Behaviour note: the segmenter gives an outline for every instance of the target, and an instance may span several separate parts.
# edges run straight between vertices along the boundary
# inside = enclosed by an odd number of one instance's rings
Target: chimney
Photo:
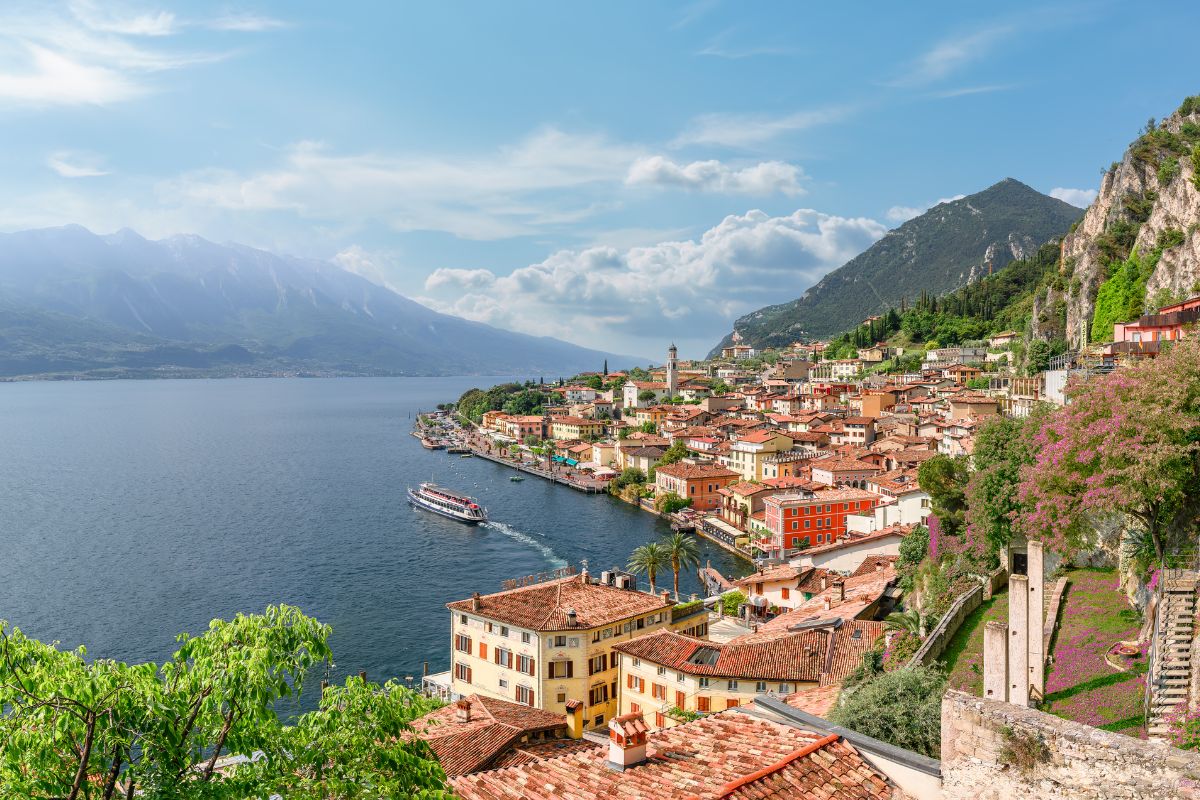
[[[831,610],[831,598],[827,596],[823,598],[823,604],[825,612]]]
[[[647,737],[648,729],[640,712],[635,712],[616,717],[609,721],[609,767],[619,772],[645,762],[647,757]]]
[[[568,732],[568,736],[573,739],[583,739],[584,727],[583,717],[584,705],[582,701],[575,699],[567,700],[566,707],[566,720]]]
[[[476,592],[472,594],[471,603],[471,610],[474,612],[479,612],[481,605],[481,599],[480,593]]]
[[[836,594],[839,603],[845,602],[845,591],[844,580],[839,580],[835,582],[835,584],[837,590]]]
[[[585,585],[589,583],[589,575],[587,567],[587,563],[585,559],[582,563],[580,574],[580,582]]]
[[[456,720],[461,723],[467,723],[471,721],[471,703],[467,698],[462,698],[455,702]]]
[[[884,562],[878,561],[875,566],[875,572],[882,572],[884,569]]]
[[[670,603],[670,591],[665,589],[661,593],[661,598],[664,604]]]
[[[577,616],[577,612],[572,608],[568,608],[566,612],[569,626],[573,628],[577,626],[578,622]]]
[[[827,589],[827,576],[822,574],[821,579],[821,590],[824,591]]]

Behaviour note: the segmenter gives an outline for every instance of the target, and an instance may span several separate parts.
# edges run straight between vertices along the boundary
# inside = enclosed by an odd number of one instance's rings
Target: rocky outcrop
[[[1162,122],[1157,129],[1171,135],[1147,132],[1130,146],[1123,158],[1104,174],[1097,197],[1075,229],[1063,241],[1062,273],[1066,283],[1066,334],[1071,347],[1079,350],[1089,342],[1097,292],[1109,273],[1113,261],[1123,259],[1130,249],[1145,255],[1182,234],[1183,242],[1165,248],[1146,286],[1147,301],[1168,292],[1179,299],[1196,293],[1200,286],[1200,193],[1194,184],[1192,150],[1200,139],[1195,126],[1200,126],[1200,105],[1190,102]]]

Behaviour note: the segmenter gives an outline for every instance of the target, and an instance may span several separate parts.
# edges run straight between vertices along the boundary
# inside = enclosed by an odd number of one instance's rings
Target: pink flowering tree
[[[1017,529],[1030,538],[1040,538],[1064,554],[1086,544],[1089,522],[1116,514],[1124,514],[1151,539],[1155,559],[1160,563],[1193,532],[1200,507],[1200,334],[1181,341],[1157,358],[1119,369],[1106,376],[1077,384],[1069,390],[1070,404],[1049,414],[1033,437],[1033,462],[1022,468],[1014,517]]]

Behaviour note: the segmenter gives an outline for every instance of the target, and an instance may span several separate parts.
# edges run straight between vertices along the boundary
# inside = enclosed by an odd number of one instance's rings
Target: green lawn
[[[981,696],[983,685],[982,662],[983,639],[985,623],[989,621],[1007,622],[1008,608],[1007,587],[1002,587],[1000,591],[990,599],[984,600],[982,604],[968,616],[950,641],[940,659],[946,666],[949,687],[977,696]]]

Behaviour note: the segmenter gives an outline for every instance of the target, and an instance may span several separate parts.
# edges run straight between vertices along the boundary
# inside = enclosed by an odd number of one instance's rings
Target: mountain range
[[[1063,235],[1082,214],[1082,210],[1041,193],[1010,177],[976,194],[939,204],[893,230],[862,253],[820,280],[798,299],[754,311],[736,320],[733,331],[713,350],[713,355],[734,342],[757,346],[783,346],[805,337],[826,337],[845,331],[870,315],[877,315],[925,293],[932,296],[942,295],[1003,267],[1015,259],[1029,257],[1046,241]]]
[[[442,314],[328,262],[283,256],[237,244],[217,244],[189,234],[152,242],[127,229],[102,237],[76,225],[0,235],[0,377],[41,376],[133,377],[167,375],[268,375],[291,374],[384,375],[559,375],[601,369],[606,359],[614,370],[646,359],[591,350],[548,337],[529,336]]]

